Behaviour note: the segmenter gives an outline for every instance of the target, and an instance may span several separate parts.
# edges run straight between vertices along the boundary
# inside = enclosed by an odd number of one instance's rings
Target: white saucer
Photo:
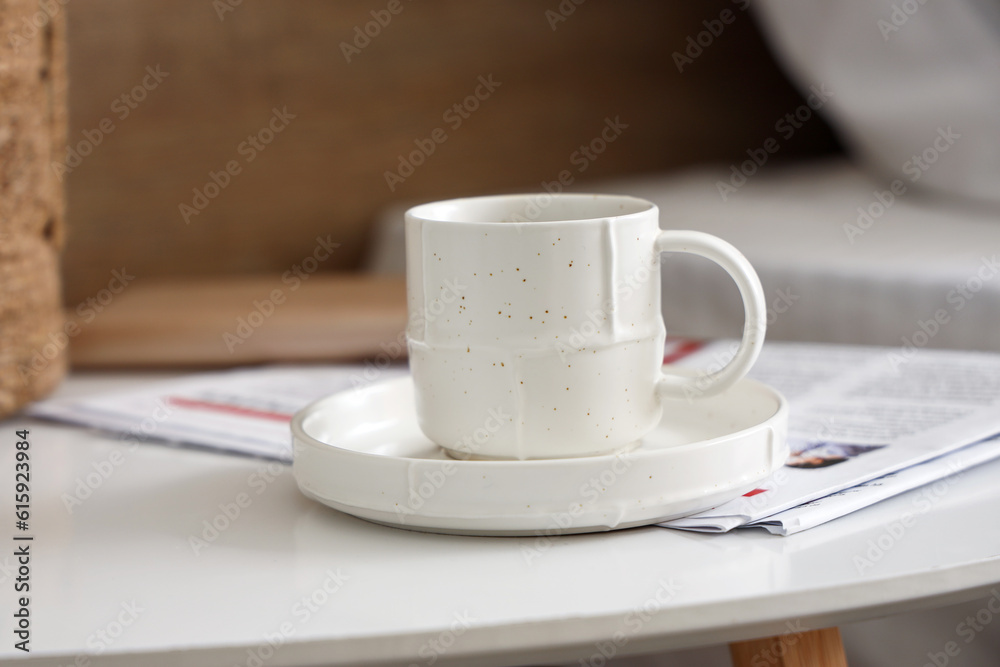
[[[339,393],[317,401],[295,415],[291,425],[294,445],[294,474],[302,493],[338,510],[374,522],[430,532],[482,535],[541,535],[605,531],[654,523],[700,512],[744,494],[782,465],[787,457],[788,403],[775,389],[746,378],[720,396],[690,402],[668,401],[661,424],[643,439],[640,446],[623,454],[567,459],[519,461],[461,461],[451,459],[423,435],[416,422],[413,379],[406,377]]]

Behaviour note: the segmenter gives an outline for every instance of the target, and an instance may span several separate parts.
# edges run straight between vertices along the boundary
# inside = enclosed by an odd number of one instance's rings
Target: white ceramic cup
[[[758,356],[764,338],[766,311],[761,283],[748,261],[731,244],[702,232],[659,229],[657,205],[627,196],[583,194],[527,194],[468,198],[430,203],[410,209],[405,216],[409,321],[407,337],[419,424],[425,435],[456,458],[507,459],[561,458],[604,454],[631,448],[661,420],[662,399],[697,398],[722,392],[744,376]],[[665,333],[661,312],[659,261],[662,252],[689,252],[715,261],[733,277],[742,295],[746,319],[741,344],[733,359],[720,370],[691,377],[662,373]],[[673,289],[698,289],[679,285]]]

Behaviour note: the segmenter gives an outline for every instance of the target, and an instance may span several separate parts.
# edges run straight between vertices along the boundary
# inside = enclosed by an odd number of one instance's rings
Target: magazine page
[[[845,346],[778,342],[766,344],[750,376],[776,388],[785,395],[791,406],[789,429],[790,459],[766,483],[740,498],[700,514],[660,524],[670,527],[719,532],[749,524],[900,470],[914,466],[1000,434],[1000,354],[957,351]],[[720,367],[732,355],[735,343],[719,340],[678,361],[678,365],[711,369]],[[847,512],[857,508],[851,493],[813,507],[815,511],[831,512],[838,502]]]
[[[975,466],[1000,457],[1000,438],[992,438],[928,461],[878,478],[776,514],[761,520],[746,524],[747,527],[762,527],[774,534],[786,536],[808,529],[906,491],[927,486],[923,492],[914,497],[912,517],[916,517],[934,507],[937,501],[946,494],[953,484],[960,483],[965,470]]]
[[[405,374],[405,367],[393,366],[382,368],[369,364],[362,366],[275,366],[198,374],[176,380],[152,383],[138,391],[118,392],[83,398],[45,400],[30,406],[27,413],[33,416],[89,426],[119,433],[124,441],[162,441],[290,462],[292,458],[289,424],[294,414],[313,401],[336,392]]]

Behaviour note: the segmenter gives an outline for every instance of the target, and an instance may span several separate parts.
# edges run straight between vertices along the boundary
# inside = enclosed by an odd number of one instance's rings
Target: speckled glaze
[[[418,421],[423,432],[457,458],[538,459],[598,455],[630,448],[660,421],[664,396],[695,398],[720,392],[743,376],[756,358],[764,333],[763,293],[751,266],[733,247],[712,236],[693,232],[659,230],[657,206],[631,197],[582,194],[485,196],[416,206],[406,213],[407,276],[409,316],[407,332],[411,369],[415,378]],[[659,253],[665,251],[693,252],[717,261],[736,278],[748,310],[743,344],[734,361],[721,371],[696,378],[665,376],[661,370],[665,330],[660,311]]]

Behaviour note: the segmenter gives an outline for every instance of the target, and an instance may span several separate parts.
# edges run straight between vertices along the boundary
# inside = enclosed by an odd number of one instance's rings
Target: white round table
[[[528,538],[476,538],[418,533],[372,524],[337,512],[301,496],[287,466],[228,455],[148,444],[132,447],[98,433],[16,417],[3,423],[0,468],[12,480],[14,430],[28,427],[32,445],[32,652],[24,655],[9,640],[14,593],[8,580],[0,597],[6,640],[0,648],[0,660],[31,658],[50,665],[271,665],[447,664],[508,665],[563,661],[602,664],[599,658],[733,642],[736,662],[749,665],[765,651],[799,656],[816,664],[839,664],[837,631],[815,632],[841,623],[983,597],[1000,581],[999,461],[971,470],[914,523],[900,530],[899,517],[914,510],[917,490],[803,533],[782,539],[757,530],[710,536],[651,527],[601,534]],[[72,377],[62,394],[125,388],[145,376]],[[2,505],[13,535],[12,498],[7,493]],[[0,577],[10,578],[11,556],[0,556]]]

